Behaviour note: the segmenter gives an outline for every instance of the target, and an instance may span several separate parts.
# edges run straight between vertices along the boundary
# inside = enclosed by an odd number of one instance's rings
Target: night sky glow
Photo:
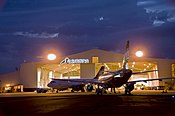
[[[145,57],[170,58],[175,58],[175,2],[172,0],[0,0],[0,69],[0,73],[2,73],[15,70],[24,60],[29,61],[36,61],[38,56],[42,56],[45,52],[56,51],[62,55],[68,55],[76,53],[95,48],[98,48],[104,50],[123,53],[126,40],[130,40],[131,46],[131,52],[135,52],[137,50],[142,50],[146,52]]]

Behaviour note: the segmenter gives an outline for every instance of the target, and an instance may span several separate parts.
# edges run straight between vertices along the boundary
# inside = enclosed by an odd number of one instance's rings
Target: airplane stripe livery
[[[151,79],[143,80],[132,81],[128,81],[133,74],[138,74],[150,72],[156,71],[158,70],[151,70],[140,72],[132,72],[132,70],[128,68],[129,54],[129,41],[127,41],[126,45],[126,49],[123,60],[123,66],[121,70],[113,71],[114,72],[104,70],[105,68],[106,67],[102,66],[97,74],[94,78],[82,79],[53,79],[48,85],[48,87],[59,90],[64,90],[70,88],[72,88],[72,91],[76,90],[77,91],[82,90],[80,91],[84,91],[84,87],[87,86],[87,91],[92,91],[93,89],[93,84],[97,85],[96,92],[98,94],[102,94],[103,90],[104,90],[107,88],[116,88],[125,85],[125,94],[130,95],[132,90],[134,89],[134,84],[138,82],[144,82],[157,80],[161,81],[162,80],[169,79],[173,79],[172,77],[164,78]]]

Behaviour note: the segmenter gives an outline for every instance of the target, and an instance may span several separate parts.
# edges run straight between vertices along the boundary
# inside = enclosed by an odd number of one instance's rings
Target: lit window
[[[97,57],[92,57],[92,63],[98,63],[99,61],[98,62],[99,58]]]

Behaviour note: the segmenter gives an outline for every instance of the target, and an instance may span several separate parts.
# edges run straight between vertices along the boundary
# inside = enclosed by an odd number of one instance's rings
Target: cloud
[[[155,4],[157,2],[153,1],[138,1],[137,4],[137,6],[142,6],[146,5]]]
[[[154,26],[160,26],[165,23],[164,21],[154,20],[153,23]]]
[[[170,5],[166,2],[164,0],[160,0],[148,1],[144,0],[146,1],[141,1],[137,2],[137,6],[142,7],[144,7],[142,8],[146,10],[145,11],[149,16],[152,22],[153,26],[160,26],[165,23],[170,22],[172,23],[175,22],[175,15],[173,11],[175,10],[175,7]]]
[[[59,34],[60,33],[48,33],[44,32],[40,33],[36,33],[24,32],[17,32],[13,33],[13,35],[18,36],[22,36],[32,38],[46,39],[50,39],[57,38]]]
[[[171,6],[163,5],[157,5],[148,7],[143,8],[146,10],[146,13],[160,13],[164,11],[169,12],[173,11],[175,8]]]
[[[175,16],[173,17],[171,17],[166,20],[170,22],[175,22]]]

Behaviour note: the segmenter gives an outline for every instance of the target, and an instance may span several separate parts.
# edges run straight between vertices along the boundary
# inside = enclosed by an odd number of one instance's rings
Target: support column
[[[171,70],[172,66],[171,68],[171,63],[165,60],[162,60],[158,62],[158,77],[161,78],[172,77],[172,68]],[[166,82],[170,82],[173,80],[164,80],[164,81],[160,82],[162,81],[159,81],[159,86],[164,86],[164,83]]]
[[[89,64],[80,64],[80,78],[94,78],[95,76],[95,64],[91,64],[87,63]]]

